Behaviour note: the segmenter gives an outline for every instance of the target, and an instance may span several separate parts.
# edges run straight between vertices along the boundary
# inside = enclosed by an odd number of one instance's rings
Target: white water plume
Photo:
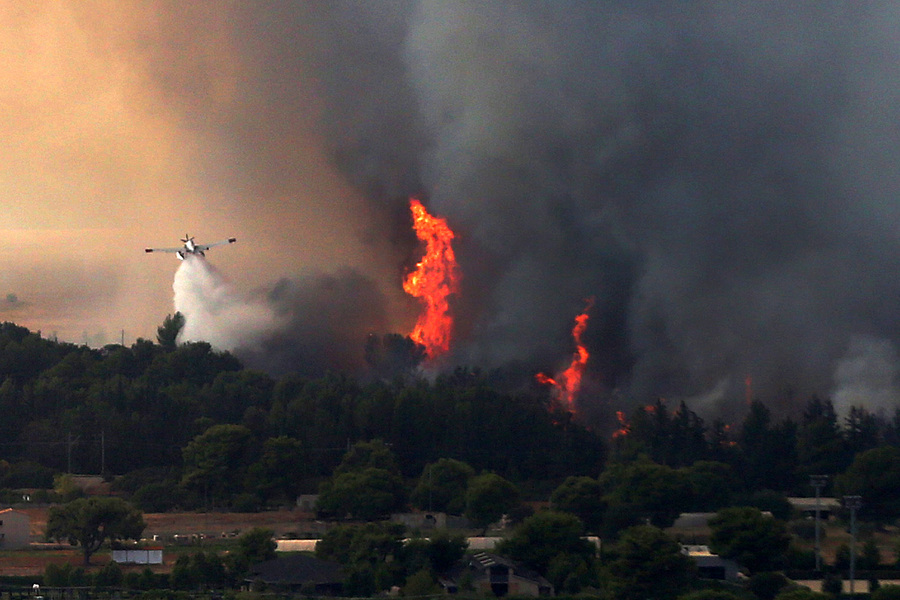
[[[232,287],[223,275],[204,258],[188,255],[175,274],[173,285],[175,310],[181,312],[185,319],[185,324],[179,336],[179,342],[202,341],[210,343],[215,349],[232,351],[238,348],[253,348],[259,345],[264,337],[280,325],[273,312],[265,303],[242,296]]]

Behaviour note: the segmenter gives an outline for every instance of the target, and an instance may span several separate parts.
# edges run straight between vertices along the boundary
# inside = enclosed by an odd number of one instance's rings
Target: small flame
[[[587,361],[590,356],[582,341],[582,336],[587,326],[589,317],[588,313],[593,305],[595,299],[591,298],[587,302],[584,312],[576,317],[572,333],[576,346],[576,351],[569,367],[555,378],[551,378],[543,373],[538,373],[535,377],[539,383],[553,386],[556,399],[570,412],[574,412],[574,402],[581,388],[581,384]]]
[[[616,411],[616,416],[620,426],[620,428],[613,433],[612,437],[615,439],[620,438],[626,436],[630,433],[630,425],[627,420],[623,411]]]
[[[722,441],[721,446],[726,447],[735,447],[738,443],[735,441],[726,439]],[[726,436],[730,434],[732,429],[732,424],[724,424],[723,431]]]
[[[445,219],[433,217],[417,199],[413,198],[410,202],[410,208],[413,218],[413,226],[419,240],[425,243],[425,254],[414,271],[408,274],[403,283],[404,292],[421,299],[426,311],[420,315],[410,338],[425,347],[427,358],[432,359],[449,351],[453,321],[449,311],[448,297],[458,291],[458,267],[451,244],[454,234],[447,224]]]
[[[534,376],[538,383],[545,385],[549,385],[554,386],[558,385],[555,379],[548,376],[543,373],[539,373]]]

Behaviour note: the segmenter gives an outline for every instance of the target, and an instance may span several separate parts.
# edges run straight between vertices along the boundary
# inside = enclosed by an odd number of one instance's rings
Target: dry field
[[[148,527],[144,530],[144,537],[167,547],[177,544],[176,539],[184,541],[186,550],[195,551],[221,540],[235,537],[255,527],[263,527],[273,530],[277,538],[318,536],[324,532],[324,524],[314,520],[312,515],[306,512],[285,510],[254,513],[149,513],[143,515]],[[32,549],[0,552],[0,576],[15,575],[22,576],[42,574],[49,563],[61,564],[68,563],[78,566],[82,565],[82,556],[78,548],[42,543],[47,519],[47,508],[26,508],[21,510],[29,514],[32,543]],[[100,566],[109,559],[109,552],[102,550],[92,557],[92,565]],[[166,552],[164,556],[165,564],[157,570],[167,571],[178,556],[175,552]]]

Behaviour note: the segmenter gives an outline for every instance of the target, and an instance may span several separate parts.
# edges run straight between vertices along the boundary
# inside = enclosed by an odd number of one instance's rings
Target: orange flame
[[[735,441],[726,439],[722,441],[721,445],[727,447],[735,447],[738,443]],[[730,424],[725,424],[723,428],[723,432],[727,435],[731,433],[732,425]]]
[[[534,376],[537,382],[541,384],[554,386],[558,385],[555,379],[548,376],[543,373],[539,373]]]
[[[613,433],[612,437],[615,439],[626,436],[630,433],[630,425],[626,419],[624,411],[616,411],[616,416],[620,424],[620,428]]]
[[[574,402],[581,388],[581,381],[590,355],[582,341],[582,336],[586,328],[589,317],[588,313],[593,305],[595,299],[591,298],[587,302],[584,312],[576,317],[572,333],[576,346],[576,351],[569,367],[555,378],[551,378],[543,373],[538,373],[535,377],[539,383],[553,386],[556,399],[567,408],[570,412],[574,412]]]
[[[452,318],[449,313],[448,297],[458,291],[458,267],[451,244],[454,234],[447,224],[445,219],[433,217],[417,199],[413,198],[410,203],[414,229],[419,240],[425,243],[425,254],[414,271],[408,274],[403,283],[404,292],[421,299],[426,311],[420,315],[410,338],[414,341],[424,346],[427,357],[433,359],[449,350],[452,330]]]

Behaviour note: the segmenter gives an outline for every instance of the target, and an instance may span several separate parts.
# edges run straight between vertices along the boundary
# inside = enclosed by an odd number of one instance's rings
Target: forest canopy
[[[444,505],[456,493],[455,511],[464,505],[460,489],[435,493],[442,476],[429,465],[461,463],[461,481],[483,472],[494,473],[520,486],[524,500],[536,494],[544,500],[568,478],[573,478],[557,500],[576,506],[602,505],[629,523],[640,514],[667,523],[675,509],[715,510],[739,495],[747,499],[766,490],[808,496],[810,474],[843,475],[861,453],[883,446],[897,446],[899,419],[855,407],[841,419],[829,400],[812,396],[801,414],[777,419],[761,400],[751,402],[742,423],[707,422],[683,402],[673,405],[656,398],[623,417],[615,433],[585,426],[565,412],[555,411],[546,391],[534,386],[512,391],[494,384],[500,377],[464,368],[428,380],[414,376],[363,380],[335,372],[316,377],[288,375],[279,378],[244,368],[237,358],[203,343],[174,344],[162,334],[159,343],[141,339],[129,347],[113,345],[98,349],[55,342],[9,322],[0,324],[0,466],[0,488],[49,487],[56,472],[101,473],[118,477],[115,485],[146,510],[206,506],[254,508],[317,492],[356,443],[380,439],[391,451],[399,481],[409,481],[407,495],[421,506],[428,497]],[[621,483],[650,477],[662,492],[659,503],[678,496],[665,515],[655,512],[652,493],[634,495]],[[843,489],[879,491],[892,484],[867,482],[863,463],[840,479]],[[581,489],[601,489],[602,501],[578,498]],[[432,478],[416,487],[415,480],[425,473]]]

